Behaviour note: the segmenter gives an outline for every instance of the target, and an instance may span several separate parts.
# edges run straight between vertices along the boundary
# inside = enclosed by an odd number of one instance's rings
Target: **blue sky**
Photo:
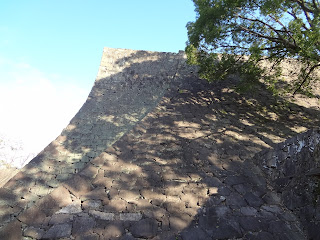
[[[125,0],[119,1],[103,0],[53,0],[12,0],[8,1],[2,0],[0,6],[0,130],[22,138],[30,148],[40,145],[43,147],[56,137],[83,104],[92,86],[97,73],[102,53],[104,47],[123,48],[147,50],[176,52],[184,49],[187,38],[186,23],[195,19],[194,6],[192,0],[164,0],[160,1],[148,0]],[[30,134],[34,136],[31,140]]]

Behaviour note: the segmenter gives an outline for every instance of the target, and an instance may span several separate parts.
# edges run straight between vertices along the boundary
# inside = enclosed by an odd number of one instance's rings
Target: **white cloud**
[[[40,151],[59,135],[63,129],[77,112],[85,101],[90,89],[82,89],[73,83],[67,82],[61,82],[62,76],[46,74],[26,63],[18,63],[5,59],[0,59],[0,132],[22,141],[26,151],[38,153]],[[60,81],[57,81],[58,77]]]

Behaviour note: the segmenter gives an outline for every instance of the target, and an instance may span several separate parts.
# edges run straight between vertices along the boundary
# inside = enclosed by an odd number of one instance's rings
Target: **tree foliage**
[[[249,66],[257,66],[258,61],[265,59],[277,64],[287,58],[293,58],[299,60],[303,66],[296,84],[294,93],[300,89],[309,82],[315,69],[320,66],[320,5],[318,0],[193,0],[195,5],[197,16],[196,21],[187,23],[188,35],[189,39],[186,50],[189,62],[200,65],[200,73],[209,80],[219,78],[223,78],[225,74],[231,73],[237,69],[245,69]],[[245,62],[243,56],[249,56]]]

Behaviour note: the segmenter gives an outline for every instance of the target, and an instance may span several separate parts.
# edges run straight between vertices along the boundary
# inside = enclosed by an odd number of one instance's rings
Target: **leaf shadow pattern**
[[[276,237],[295,234],[286,225],[282,233],[268,230],[274,222],[286,224],[279,216],[264,210],[265,205],[279,203],[276,196],[268,190],[267,184],[258,167],[248,161],[256,153],[296,134],[299,129],[307,129],[318,125],[318,111],[290,103],[288,108],[276,112],[275,100],[266,90],[256,94],[240,95],[230,88],[230,82],[226,81],[210,84],[198,78],[179,56],[175,55],[143,52],[125,53],[113,64],[121,69],[101,80],[97,81],[85,104],[61,135],[44,150],[1,190],[1,206],[11,208],[2,217],[2,222],[9,223],[1,232],[8,231],[8,226],[35,227],[42,230],[45,237],[61,224],[69,229],[66,235],[78,238],[92,236],[102,239],[110,239],[122,236],[132,236],[136,238],[181,239],[221,239],[247,236],[264,228],[264,233]],[[70,205],[79,205],[79,212],[69,213],[71,221],[52,222],[60,210]]]

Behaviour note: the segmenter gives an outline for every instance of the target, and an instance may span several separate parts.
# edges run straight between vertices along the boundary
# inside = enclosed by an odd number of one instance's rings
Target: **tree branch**
[[[268,16],[275,21],[281,26],[282,26],[285,31],[283,32],[287,33],[287,34],[293,41],[295,46],[296,44],[296,42],[294,38],[290,32],[287,28],[282,22],[275,18],[271,15],[269,14]]]
[[[307,7],[305,4],[304,0],[295,0],[295,2],[297,2],[303,11],[306,18],[308,22],[312,29],[314,27],[309,13],[313,13],[313,10]]]
[[[274,41],[270,39],[274,39],[276,42],[280,42],[285,43],[283,44],[291,47],[289,48],[296,49],[297,46],[296,46],[295,40],[294,43],[290,43],[288,40],[284,39],[282,35],[279,33],[284,33],[289,34],[289,32],[281,30],[276,29],[272,26],[269,24],[258,19],[253,19],[249,18],[239,15],[237,15],[239,18],[253,22],[258,22],[266,26],[271,30],[275,32],[278,36],[278,38],[274,38],[265,36],[259,33],[258,33],[246,28],[247,31],[249,31],[254,34],[260,37],[266,38],[271,41]],[[293,37],[292,39],[294,40]]]
[[[281,38],[277,38],[268,36],[262,34],[249,29],[244,27],[240,25],[239,27],[245,31],[255,35],[258,37],[269,40],[269,41],[277,43],[282,44],[287,47],[292,49],[293,50],[297,51],[299,47],[293,44],[286,40]]]
[[[313,71],[318,67],[320,67],[320,64],[316,64],[318,65],[313,65],[309,70],[307,74],[303,79],[303,81],[299,84],[298,88],[294,91],[293,96],[297,93],[297,91],[301,89],[301,88],[308,79],[308,78]]]

